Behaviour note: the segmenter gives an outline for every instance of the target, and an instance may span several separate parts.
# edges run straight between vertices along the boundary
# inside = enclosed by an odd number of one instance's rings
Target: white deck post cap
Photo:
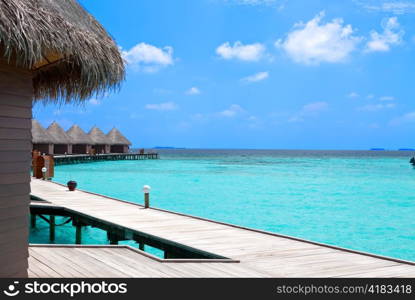
[[[150,193],[151,187],[148,185],[144,185],[142,190],[144,190],[142,191],[146,194]]]

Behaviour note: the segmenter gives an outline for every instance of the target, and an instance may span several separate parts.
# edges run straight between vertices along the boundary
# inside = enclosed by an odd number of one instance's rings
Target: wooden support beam
[[[79,222],[76,226],[76,239],[75,243],[77,244],[81,244],[82,242],[82,225],[80,225]]]
[[[118,245],[118,243],[120,239],[119,237],[116,233],[111,231],[107,231],[107,237],[111,245]]]
[[[51,242],[55,241],[55,216],[53,215],[51,215],[49,221],[49,238]]]
[[[36,228],[36,214],[31,214],[31,228]]]

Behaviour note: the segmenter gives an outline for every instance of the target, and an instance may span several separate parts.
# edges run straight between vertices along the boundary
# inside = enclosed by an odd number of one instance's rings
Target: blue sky
[[[112,0],[96,1],[80,0],[84,7],[100,21],[115,39],[128,63],[126,80],[118,93],[109,94],[102,98],[93,98],[83,106],[63,106],[36,104],[33,115],[45,126],[56,119],[65,129],[76,123],[87,131],[96,124],[106,132],[116,125],[138,147],[169,146],[199,148],[351,149],[364,149],[379,147],[392,149],[415,146],[413,131],[415,123],[415,0],[329,0],[130,0]]]

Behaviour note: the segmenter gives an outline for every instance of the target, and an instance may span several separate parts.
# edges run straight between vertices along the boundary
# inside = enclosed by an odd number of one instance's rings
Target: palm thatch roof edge
[[[67,102],[85,100],[113,89],[117,89],[125,76],[125,66],[119,48],[111,37],[101,25],[75,0],[0,0],[0,55],[19,66],[32,70],[33,74],[34,98],[49,101]]]

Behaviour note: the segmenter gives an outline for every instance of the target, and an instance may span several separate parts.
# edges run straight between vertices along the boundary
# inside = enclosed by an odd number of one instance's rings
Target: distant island
[[[415,151],[415,149],[413,148],[400,148],[396,151]],[[370,151],[388,151],[384,148],[371,148]],[[395,150],[391,150],[389,151],[393,151]]]
[[[153,149],[187,149],[183,147],[178,147],[164,146],[155,146],[157,147],[153,147]]]

